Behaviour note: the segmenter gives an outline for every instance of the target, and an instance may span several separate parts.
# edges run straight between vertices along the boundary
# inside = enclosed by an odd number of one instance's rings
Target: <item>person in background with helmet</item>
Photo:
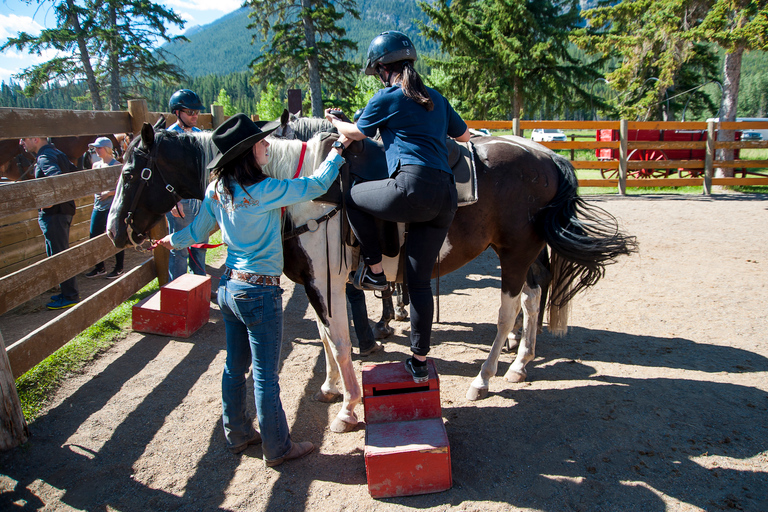
[[[369,46],[365,74],[378,76],[385,87],[370,99],[357,123],[344,122],[326,110],[326,117],[340,133],[351,139],[359,140],[375,136],[378,129],[386,154],[389,178],[356,184],[349,190],[347,200],[349,222],[360,244],[364,263],[355,275],[355,285],[367,289],[382,290],[387,288],[375,219],[409,223],[406,245],[406,277],[410,292],[411,348],[413,355],[405,361],[405,366],[417,384],[428,380],[426,357],[429,350],[434,307],[431,285],[432,270],[457,208],[457,194],[451,169],[448,164],[447,135],[461,142],[469,141],[470,135],[466,124],[439,92],[424,85],[414,66],[417,56],[416,50],[408,37],[401,32],[389,31],[375,37]]]
[[[169,103],[170,111],[177,117],[177,121],[166,130],[180,133],[201,131],[197,126],[198,116],[204,107],[198,95],[189,89],[182,89],[175,92],[171,97]],[[171,250],[169,261],[169,280],[172,281],[186,273],[188,266],[196,275],[206,275],[205,266],[206,249],[190,248],[189,249]],[[199,212],[201,201],[196,199],[182,199],[166,216],[170,235],[187,227]]]

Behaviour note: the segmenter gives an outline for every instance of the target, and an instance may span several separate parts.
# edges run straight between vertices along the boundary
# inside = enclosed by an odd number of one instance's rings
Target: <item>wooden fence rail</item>
[[[515,135],[523,136],[525,130],[544,129],[578,130],[618,130],[619,140],[602,141],[598,140],[574,140],[563,142],[542,142],[541,144],[553,150],[570,150],[572,156],[575,150],[596,150],[603,149],[618,150],[619,158],[603,160],[575,160],[571,157],[572,163],[576,169],[594,169],[615,171],[619,178],[579,179],[580,187],[616,187],[621,195],[630,187],[703,186],[703,193],[709,195],[713,185],[768,185],[768,175],[747,177],[746,169],[768,169],[768,160],[716,160],[717,149],[768,149],[768,141],[716,141],[717,130],[768,129],[768,122],[670,122],[588,121],[530,121],[515,119],[509,121],[467,121],[468,127],[478,129],[512,130]],[[640,141],[628,140],[631,130],[706,130],[706,140],[696,141]],[[630,155],[637,150],[662,150],[705,150],[704,160],[660,160],[654,161],[630,160]],[[659,169],[679,169],[703,171],[703,176],[683,178],[629,178],[627,171],[650,168]],[[725,169],[742,169],[743,177],[713,177],[716,168]]]

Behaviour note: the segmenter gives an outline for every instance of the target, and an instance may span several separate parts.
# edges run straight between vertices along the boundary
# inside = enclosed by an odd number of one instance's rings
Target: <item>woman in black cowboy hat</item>
[[[265,176],[261,170],[268,161],[268,136],[280,123],[256,124],[243,114],[237,114],[220,125],[212,134],[212,139],[221,153],[207,166],[214,171],[200,212],[188,228],[164,238],[158,243],[168,248],[185,248],[205,238],[218,224],[227,247],[226,270],[219,283],[218,301],[226,326],[227,356],[222,379],[223,425],[228,449],[237,454],[251,445],[261,443],[266,466],[275,466],[310,453],[314,448],[312,442],[292,442],[280,398],[278,375],[283,322],[280,281],[283,265],[281,226],[281,207],[313,199],[323,194],[335,179],[342,162],[343,146],[332,151],[312,176],[289,180],[279,180]],[[246,375],[252,364],[254,391],[260,434],[246,412]],[[346,146],[348,139],[343,136],[338,139]]]

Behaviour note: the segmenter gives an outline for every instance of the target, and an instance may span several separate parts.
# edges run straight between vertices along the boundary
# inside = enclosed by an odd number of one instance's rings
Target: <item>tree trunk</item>
[[[322,97],[319,62],[316,51],[316,41],[315,28],[309,13],[313,3],[309,0],[301,0],[303,11],[303,22],[306,46],[308,51],[307,64],[311,105],[311,116],[317,118],[322,118],[324,113]]]
[[[117,111],[121,110],[120,100],[121,96],[120,74],[119,65],[119,50],[117,41],[115,40],[117,29],[117,17],[115,0],[109,2],[109,18],[110,28],[113,32],[108,44],[109,50],[110,96],[110,107],[112,111]]]
[[[732,122],[736,120],[739,92],[741,64],[744,47],[739,47],[733,51],[725,54],[724,65],[724,72],[723,95],[719,122]],[[735,130],[718,130],[717,141],[734,141]],[[735,152],[731,149],[718,149],[717,154],[717,160],[733,160]],[[716,177],[734,177],[734,168],[716,168]]]
[[[522,89],[520,86],[520,79],[517,77],[515,77],[513,87],[512,110],[512,119],[519,119],[522,109],[523,102],[522,93]]]
[[[8,450],[26,442],[29,436],[28,426],[22,412],[12,372],[3,339],[0,332],[0,450]]]
[[[74,4],[74,0],[67,0],[67,4],[69,15],[69,20],[73,30],[76,35],[80,58],[86,76],[86,80],[90,94],[93,107],[96,110],[103,110],[100,94],[100,90],[90,61],[90,56],[86,41],[76,13],[76,8]]]

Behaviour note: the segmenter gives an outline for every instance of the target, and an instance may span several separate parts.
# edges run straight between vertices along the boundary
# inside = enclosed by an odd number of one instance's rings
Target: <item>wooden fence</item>
[[[589,141],[543,142],[545,146],[555,150],[597,150],[601,149],[618,150],[618,158],[607,160],[572,160],[575,169],[608,169],[617,171],[619,177],[604,179],[579,179],[580,187],[617,187],[620,194],[625,194],[628,187],[703,186],[703,193],[709,195],[713,185],[768,185],[768,175],[748,177],[743,173],[744,177],[714,177],[714,168],[747,169],[768,168],[768,160],[716,160],[716,151],[720,149],[751,149],[768,148],[768,141],[743,141],[725,142],[716,140],[716,130],[767,129],[768,123],[764,122],[629,122],[625,120],[617,121],[523,121],[516,119],[510,121],[468,121],[469,128],[499,130],[512,130],[515,135],[523,136],[525,130],[537,129],[588,130],[618,130],[619,140],[606,141],[596,140]],[[698,141],[639,141],[628,140],[631,130],[706,130],[706,139]],[[631,160],[629,156],[633,150],[677,150],[681,149],[703,150],[706,157],[702,160],[669,160],[657,161]],[[686,169],[703,171],[702,176],[685,178],[628,178],[628,170],[647,168],[668,169]]]
[[[0,279],[0,315],[34,298],[67,279],[76,276],[118,252],[105,234],[89,240],[88,229],[94,193],[114,187],[121,170],[120,164],[109,167],[2,185],[0,191],[0,259],[6,272]],[[163,285],[167,280],[168,252],[160,247],[151,257],[104,288],[6,348],[0,332],[0,401],[5,407],[0,409],[0,449],[16,446],[25,438],[26,423],[20,415],[14,380],[33,367],[130,297],[156,277]],[[163,113],[150,113],[144,100],[130,101],[128,110],[119,112],[0,108],[0,139],[18,139],[31,136],[52,137],[90,135],[95,136],[110,133],[139,133],[143,122],[154,123],[163,114],[169,124],[175,122],[175,115]],[[45,259],[43,238],[36,220],[38,208],[75,199],[78,207],[70,234],[70,249]],[[213,106],[211,114],[202,114],[198,122],[202,129],[211,129],[224,121],[223,107]],[[168,229],[162,224],[152,232],[155,239],[164,236]]]

